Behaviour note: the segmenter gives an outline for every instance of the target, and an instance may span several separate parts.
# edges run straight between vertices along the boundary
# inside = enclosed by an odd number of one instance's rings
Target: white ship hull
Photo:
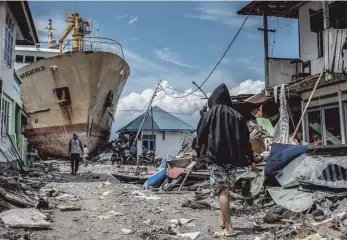
[[[73,133],[77,133],[83,144],[87,145],[92,152],[101,141],[108,142],[111,126],[120,95],[130,73],[130,69],[126,61],[116,54],[105,52],[75,52],[40,60],[16,71],[22,82],[21,91],[25,108],[30,115],[29,123],[25,131],[31,145],[38,150],[42,156],[57,156],[66,157],[68,153],[68,143]]]

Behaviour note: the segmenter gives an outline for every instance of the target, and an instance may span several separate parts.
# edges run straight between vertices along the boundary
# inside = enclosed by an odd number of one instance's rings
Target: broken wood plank
[[[323,236],[327,237],[331,237],[335,239],[340,239],[342,235],[343,234],[339,231],[337,231],[333,229],[329,228],[325,226],[321,226],[317,231],[317,233],[318,233]]]
[[[329,69],[329,30],[330,32],[329,28],[328,30],[323,31],[324,43],[324,69],[327,70]]]
[[[343,30],[334,30],[337,31],[336,50],[335,48],[335,58],[333,71],[336,73],[338,72],[340,63],[341,52],[341,48],[342,34]]]
[[[347,31],[345,30],[342,31],[341,42],[341,47],[340,52],[341,56],[339,68],[339,72],[341,73],[345,71],[346,69],[345,64],[346,66],[346,58],[347,53],[345,53],[343,48],[345,44],[347,35]]]
[[[26,112],[29,114],[33,114],[37,113],[50,111],[50,108],[41,108],[43,109],[39,109],[28,111]]]
[[[186,174],[186,175],[181,184],[178,191],[182,191],[181,190],[186,181],[188,177],[191,172],[192,168],[198,163],[194,161],[186,168],[190,171]]]
[[[333,71],[334,69],[335,53],[336,47],[337,35],[337,31],[334,29],[330,29],[329,34],[329,67],[329,71]]]

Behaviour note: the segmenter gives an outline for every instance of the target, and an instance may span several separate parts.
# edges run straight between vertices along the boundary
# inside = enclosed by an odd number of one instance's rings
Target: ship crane
[[[78,13],[76,13],[76,8],[74,13],[68,13],[72,10],[66,9],[65,12],[65,20],[68,24],[66,28],[60,37],[58,41],[59,42],[59,46],[60,54],[62,54],[63,48],[63,44],[66,37],[72,32],[72,51],[78,51],[82,50],[83,46],[83,40],[85,35],[89,35],[92,31],[92,23],[91,21],[82,19]]]

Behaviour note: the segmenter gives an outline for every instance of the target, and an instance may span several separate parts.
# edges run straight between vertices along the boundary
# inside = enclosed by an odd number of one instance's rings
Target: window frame
[[[1,132],[2,136],[6,136],[4,135],[9,134],[10,127],[10,123],[11,107],[11,102],[4,98],[1,98]],[[6,126],[6,129],[4,129],[4,126]]]
[[[13,64],[13,60],[14,44],[15,40],[14,33],[14,22],[12,18],[8,12],[6,10],[6,17],[4,27],[4,39],[5,43],[4,50],[4,59],[3,59],[5,62],[7,67],[11,69]]]
[[[142,147],[146,147],[148,151],[152,150],[151,148],[150,150],[151,142],[153,142],[154,151],[156,148],[156,135],[146,134],[145,133],[142,137]]]
[[[332,104],[332,105],[316,107],[310,109],[309,108],[305,114],[305,128],[306,134],[305,132],[307,144],[308,143],[310,143],[311,139],[310,140],[309,130],[310,126],[309,125],[309,120],[308,113],[310,112],[319,111],[321,124],[320,122],[321,128],[322,144],[320,145],[328,145],[327,142],[326,131],[327,131],[326,127],[325,114],[325,110],[330,109],[336,108],[339,109],[339,105],[337,104]],[[343,104],[343,115],[346,116],[345,110],[347,109],[347,104]],[[340,129],[340,134],[342,137],[342,131],[344,131],[344,129]]]

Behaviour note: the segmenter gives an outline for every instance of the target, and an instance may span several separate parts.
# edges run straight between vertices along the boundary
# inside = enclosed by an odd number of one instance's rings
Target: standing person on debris
[[[74,175],[77,173],[79,164],[80,158],[81,153],[83,153],[83,149],[81,141],[78,138],[77,134],[75,132],[73,135],[73,139],[70,140],[69,145],[69,154],[71,161],[71,174]]]
[[[236,176],[236,167],[243,167],[251,165],[253,170],[257,167],[254,162],[252,147],[251,149],[249,129],[241,114],[232,108],[232,102],[226,84],[222,84],[214,90],[208,101],[209,110],[202,116],[199,122],[197,130],[197,145],[196,147],[197,155],[200,160],[209,164],[210,179],[213,196],[218,196],[222,218],[222,231],[214,233],[218,236],[231,236],[233,232],[230,216],[229,207],[229,189],[234,183]]]
[[[84,146],[83,155],[83,159],[85,167],[87,166],[87,159],[89,155],[89,150],[85,144]]]

